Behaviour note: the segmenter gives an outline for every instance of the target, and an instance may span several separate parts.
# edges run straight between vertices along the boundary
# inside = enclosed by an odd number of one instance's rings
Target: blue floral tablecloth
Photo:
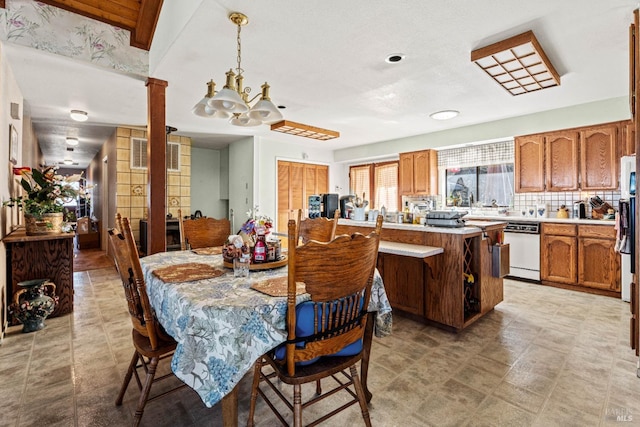
[[[170,365],[175,375],[196,391],[208,407],[212,407],[231,391],[242,378],[252,367],[256,359],[286,340],[285,321],[286,297],[272,297],[249,288],[252,283],[263,279],[287,276],[287,267],[251,272],[248,278],[234,278],[232,269],[226,269],[226,273],[219,277],[188,282],[166,283],[152,273],[157,269],[191,263],[206,264],[224,270],[222,255],[197,255],[189,251],[159,253],[142,258],[141,262],[151,304],[154,308],[158,319],[165,329],[179,343]],[[369,310],[378,312],[375,326],[376,336],[381,337],[390,334],[392,325],[391,308],[380,276],[376,270]],[[297,298],[300,303],[309,298],[309,294],[302,294]]]

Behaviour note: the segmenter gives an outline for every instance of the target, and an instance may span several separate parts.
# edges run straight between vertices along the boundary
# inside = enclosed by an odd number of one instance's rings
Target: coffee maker
[[[322,203],[321,212],[321,217],[333,218],[336,210],[338,209],[338,194],[332,193],[328,194],[321,194]]]
[[[573,208],[573,218],[576,219],[586,219],[586,206],[584,201],[578,201],[574,203]]]
[[[345,196],[341,196],[339,200],[339,204],[340,214],[341,218],[348,218],[349,216],[349,212],[353,207],[352,202],[355,196],[353,195],[347,195]]]

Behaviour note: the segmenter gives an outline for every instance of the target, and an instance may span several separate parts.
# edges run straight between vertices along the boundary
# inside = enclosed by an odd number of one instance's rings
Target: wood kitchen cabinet
[[[391,305],[395,309],[399,309],[415,315],[424,316],[424,302],[425,264],[422,258],[414,258],[390,254],[379,253],[377,267],[381,275],[385,287],[385,291]]]
[[[572,285],[576,285],[577,271],[578,249],[576,238],[577,234],[575,225],[545,223],[542,224],[541,245],[541,281],[545,281]]]
[[[531,192],[544,191],[544,139],[542,135],[527,135],[529,136],[516,137],[514,146],[515,166],[514,174],[515,178],[515,192]]]
[[[437,172],[437,152],[434,150],[424,150],[422,151],[404,153],[400,153],[399,158],[399,178],[398,176],[399,195],[428,195],[437,194],[438,189]]]
[[[591,291],[598,290],[607,295],[616,296],[620,291],[620,256],[614,251],[615,241],[615,229],[608,225],[580,225],[544,223],[542,227],[541,246],[541,279],[543,283],[552,285],[561,284],[575,290]]]
[[[544,134],[540,134],[521,136],[515,138],[514,152],[515,156],[515,192],[558,191],[566,191],[577,190],[579,186],[578,177],[578,163],[579,133],[575,131],[560,131]]]
[[[625,156],[632,155],[636,153],[635,142],[635,126],[634,121],[627,121],[621,122],[620,127],[621,136],[620,139],[620,156]]]
[[[593,288],[617,292],[621,291],[620,261],[620,257],[615,251],[615,229],[610,226],[588,225],[580,225],[578,228],[578,285]]]
[[[550,133],[545,136],[545,182],[547,191],[568,191],[579,189],[578,176],[578,161],[579,133],[575,131],[560,131]]]
[[[619,173],[618,170],[619,159],[618,150],[618,141],[619,123],[614,123],[608,125],[586,128],[580,131],[580,166],[581,178],[580,186],[582,190],[613,190],[618,188]]]
[[[635,138],[635,128],[625,121],[516,137],[514,141],[514,175],[516,192],[561,191],[590,190],[614,190],[618,188],[618,169],[619,157],[630,153],[636,142],[619,142],[624,138]]]

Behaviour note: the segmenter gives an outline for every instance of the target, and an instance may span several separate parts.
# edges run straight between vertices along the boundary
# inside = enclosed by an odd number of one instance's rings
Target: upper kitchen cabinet
[[[620,151],[620,155],[623,156],[632,155],[636,153],[635,142],[635,124],[632,120],[621,122],[620,129],[621,133],[620,144],[621,142]]]
[[[578,142],[579,136],[578,132],[572,131],[560,131],[547,134],[545,137],[545,161],[546,167],[545,171],[546,191],[565,191],[576,190],[579,188],[578,179]]]
[[[630,154],[635,146],[635,128],[625,121],[585,127],[515,137],[515,161],[515,191],[520,192],[594,190],[615,190],[618,186],[618,168],[619,156]],[[628,139],[633,142],[624,143]],[[618,143],[621,138],[623,143]]]
[[[515,138],[515,169],[514,173],[515,177],[515,192],[529,192],[544,191],[544,140],[542,135],[530,135]]]
[[[618,124],[611,124],[608,125],[582,129],[580,133],[580,158],[581,186],[581,190],[599,190],[616,189],[618,186],[618,163],[619,163],[617,150]]]
[[[437,152],[434,150],[423,150],[423,151],[404,153],[400,153],[399,164],[399,195],[426,195],[437,194]]]

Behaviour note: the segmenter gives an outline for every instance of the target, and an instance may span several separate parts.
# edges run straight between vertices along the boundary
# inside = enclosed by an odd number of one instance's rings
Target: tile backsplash
[[[580,200],[585,201],[587,217],[591,217],[591,207],[588,200],[592,197],[598,196],[604,201],[610,204],[616,211],[618,208],[618,204],[620,197],[620,191],[576,191],[570,192],[519,193],[514,194],[513,205],[510,211],[509,215],[515,216],[522,215],[522,211],[527,211],[528,207],[540,204],[546,204],[548,209],[548,217],[555,217],[557,212],[561,205],[565,205],[569,210],[570,215],[572,215],[573,203]]]

